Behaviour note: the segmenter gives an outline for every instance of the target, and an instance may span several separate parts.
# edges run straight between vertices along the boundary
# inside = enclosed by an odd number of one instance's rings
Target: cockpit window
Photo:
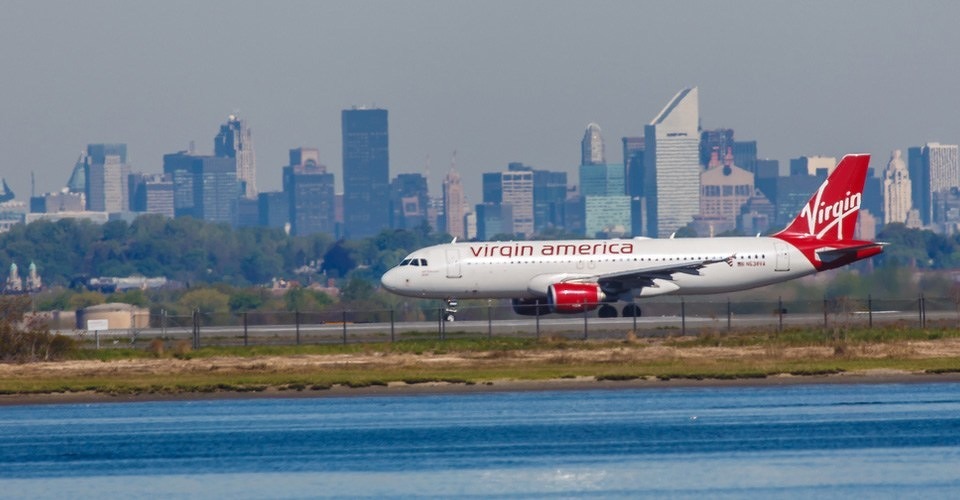
[[[427,266],[427,262],[426,259],[419,259],[420,264],[418,265],[426,267]]]
[[[421,259],[411,259],[410,265],[414,266],[418,266],[420,265],[419,260]]]
[[[410,264],[411,260],[412,259],[404,259],[400,262],[399,266],[406,266]]]

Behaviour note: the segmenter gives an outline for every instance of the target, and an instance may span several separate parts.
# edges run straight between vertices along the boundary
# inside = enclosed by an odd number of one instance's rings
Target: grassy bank
[[[161,394],[263,391],[322,391],[337,387],[361,387],[440,382],[471,385],[508,381],[537,381],[572,378],[617,381],[641,379],[754,379],[782,375],[824,375],[875,370],[895,370],[916,373],[960,373],[960,334],[955,330],[873,329],[836,331],[794,330],[774,335],[767,332],[658,339],[628,339],[616,341],[583,341],[554,338],[541,340],[501,338],[492,339],[424,340],[372,344],[235,347],[210,347],[193,351],[180,344],[155,342],[149,350],[79,350],[71,361],[0,366],[0,395],[72,392],[91,392],[107,394]]]

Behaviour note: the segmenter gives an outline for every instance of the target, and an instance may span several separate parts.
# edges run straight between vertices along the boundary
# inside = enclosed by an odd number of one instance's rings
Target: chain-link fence
[[[487,337],[597,339],[621,339],[630,334],[642,337],[713,334],[754,331],[774,334],[792,328],[821,328],[826,332],[849,328],[916,327],[960,328],[960,299],[940,297],[922,297],[895,299],[842,297],[818,300],[692,300],[688,298],[664,298],[628,304],[591,304],[582,313],[566,314],[519,315],[510,304],[492,301],[485,305],[460,305],[455,311],[455,321],[446,321],[449,309],[440,306],[433,310],[390,309],[301,312],[194,313],[186,316],[163,313],[150,316],[147,327],[90,332],[79,330],[60,330],[59,333],[76,336],[99,347],[145,346],[154,339],[181,341],[195,349],[205,346],[289,345],[386,342],[416,339],[482,338]]]

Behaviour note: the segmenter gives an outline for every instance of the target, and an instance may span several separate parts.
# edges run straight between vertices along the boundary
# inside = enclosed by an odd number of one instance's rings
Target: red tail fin
[[[776,235],[785,239],[813,239],[830,242],[853,240],[859,212],[862,202],[862,194],[869,162],[869,154],[845,155],[834,171],[823,183],[803,208],[800,213],[786,228]]]

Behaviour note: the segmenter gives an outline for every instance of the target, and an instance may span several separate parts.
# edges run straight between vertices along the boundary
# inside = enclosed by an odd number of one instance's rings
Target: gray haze
[[[770,2],[427,1],[259,2],[225,1],[0,1],[0,171],[22,201],[30,195],[30,171],[35,171],[37,193],[59,189],[66,183],[75,159],[88,142],[125,142],[134,171],[161,172],[163,154],[185,149],[193,139],[200,153],[211,154],[213,138],[229,113],[238,112],[253,128],[260,190],[278,190],[290,147],[319,147],[322,159],[341,180],[340,111],[353,105],[376,105],[390,110],[391,173],[424,171],[430,157],[431,191],[436,195],[454,149],[471,204],[480,201],[480,173],[504,168],[510,160],[569,173],[575,184],[581,135],[589,121],[601,125],[609,162],[621,162],[621,136],[638,134],[681,87],[699,85],[702,127],[733,127],[739,140],[758,140],[759,156],[784,161],[800,155],[841,155],[847,152],[872,152],[874,168],[885,166],[891,150],[931,141],[960,142],[960,58],[960,2]]]

